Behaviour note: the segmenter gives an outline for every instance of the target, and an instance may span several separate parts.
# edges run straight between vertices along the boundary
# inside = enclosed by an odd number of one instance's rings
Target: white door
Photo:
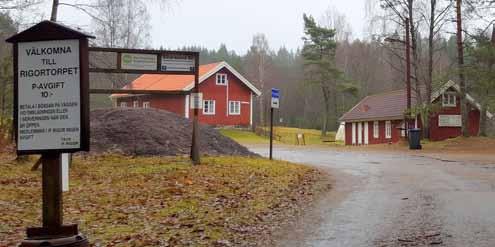
[[[362,122],[359,122],[358,125],[358,145],[359,145],[363,144],[362,139],[363,141],[362,134],[363,134],[362,131]]]
[[[352,145],[355,145],[356,143],[356,123],[353,122],[352,125]]]
[[[364,122],[364,144],[367,145],[369,144],[369,138],[368,133],[369,129],[368,126],[368,122]]]

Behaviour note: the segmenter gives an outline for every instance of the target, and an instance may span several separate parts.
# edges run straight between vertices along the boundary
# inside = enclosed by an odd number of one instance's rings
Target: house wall
[[[121,102],[127,102],[127,107],[132,108],[134,100],[139,102],[139,108],[142,108],[144,102],[150,102],[150,107],[164,110],[175,113],[179,115],[184,116],[185,110],[185,95],[168,95],[164,96],[154,95],[142,95],[138,96],[134,96],[119,98],[117,100],[117,107],[120,107]]]
[[[456,102],[456,107],[442,107],[439,112],[433,114],[430,118],[430,139],[434,141],[438,141],[456,137],[462,135],[461,127],[438,127],[438,115],[461,115],[460,102],[460,97],[457,97]],[[472,108],[471,105],[467,105],[470,109],[468,116],[468,126],[469,132],[471,136],[476,136],[479,132],[480,112],[476,108]],[[437,104],[441,105],[441,96],[438,99],[434,101],[434,104]]]
[[[391,120],[391,138],[386,138],[385,131],[385,121],[379,121],[379,133],[378,138],[374,138],[373,131],[373,121],[368,121],[368,144],[373,144],[394,143],[398,142],[401,138],[401,133],[400,129],[402,120]],[[352,145],[352,123],[346,121],[345,128],[345,145]],[[361,122],[363,126],[362,135],[363,133],[363,145],[364,143],[364,122]],[[356,126],[357,124],[360,122],[356,122]],[[356,134],[357,137],[357,131]]]
[[[246,86],[235,76],[227,69],[224,68],[217,73],[223,73],[227,74],[228,82],[228,86],[220,85],[216,85],[216,75],[212,76],[201,83],[199,89],[203,94],[203,100],[215,100],[215,115],[205,115],[201,109],[199,116],[200,122],[212,125],[229,126],[250,126],[250,116],[251,112],[250,101],[251,93],[250,89]],[[240,115],[229,115],[228,110],[228,101],[241,101],[241,110]],[[190,110],[190,116],[193,116],[193,110]]]
[[[223,73],[227,74],[228,82],[228,86],[222,85],[216,85],[216,73],[200,84],[199,89],[203,94],[203,100],[215,100],[215,114],[211,115],[203,114],[202,108],[199,112],[199,121],[206,124],[222,126],[250,126],[251,106],[251,90],[246,86],[235,76],[227,69],[224,68],[217,73]],[[133,107],[133,100],[139,100],[140,107],[142,107],[142,102],[149,101],[152,107],[170,111],[185,117],[185,95],[168,95],[164,96],[150,95],[144,96],[136,96],[121,98],[117,99],[117,107],[123,101],[127,102],[127,107]],[[241,101],[241,108],[240,115],[230,115],[228,111],[228,101]],[[189,116],[192,117],[194,113],[192,109],[189,109]]]

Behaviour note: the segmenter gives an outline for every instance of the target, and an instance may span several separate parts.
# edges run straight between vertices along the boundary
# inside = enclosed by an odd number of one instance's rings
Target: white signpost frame
[[[17,93],[18,97],[17,112],[17,135],[18,151],[25,152],[40,150],[68,150],[81,148],[81,88],[79,40],[65,40],[22,42],[18,43],[18,86]]]

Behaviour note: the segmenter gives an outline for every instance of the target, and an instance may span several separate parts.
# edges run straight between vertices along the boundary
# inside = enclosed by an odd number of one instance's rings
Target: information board
[[[190,106],[191,104],[191,109],[202,109],[203,107],[203,94],[201,93],[191,93],[191,99]]]
[[[152,71],[157,69],[158,63],[158,56],[155,54],[150,54],[130,53],[122,53],[121,56],[121,68],[123,69],[134,70],[148,70]]]
[[[195,59],[193,56],[176,54],[162,54],[161,61],[161,71],[172,72],[187,72],[194,71],[195,65]]]
[[[18,151],[49,150],[62,150],[79,149],[81,145],[81,89],[79,40],[57,40],[52,41],[22,42],[18,43],[18,69],[17,74],[18,80],[17,95],[18,99],[17,112],[17,135]]]
[[[439,127],[461,127],[462,125],[462,119],[461,115],[439,115],[438,118],[439,119],[438,124]]]

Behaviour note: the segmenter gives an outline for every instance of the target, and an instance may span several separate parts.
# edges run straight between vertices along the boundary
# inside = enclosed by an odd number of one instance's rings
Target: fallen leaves
[[[98,157],[76,157],[71,170],[70,191],[64,193],[64,222],[69,223],[77,223],[83,233],[87,236],[94,246],[251,246],[261,241],[286,218],[294,215],[298,204],[304,202],[313,195],[313,185],[321,174],[310,168],[290,163],[256,158],[222,157],[204,157],[202,165],[192,167],[186,158],[142,157],[130,157],[113,155]],[[19,164],[8,164],[0,159],[0,213],[0,246],[9,246],[18,244],[25,236],[25,227],[40,225],[41,203],[41,189],[40,172],[30,172],[30,162]]]

